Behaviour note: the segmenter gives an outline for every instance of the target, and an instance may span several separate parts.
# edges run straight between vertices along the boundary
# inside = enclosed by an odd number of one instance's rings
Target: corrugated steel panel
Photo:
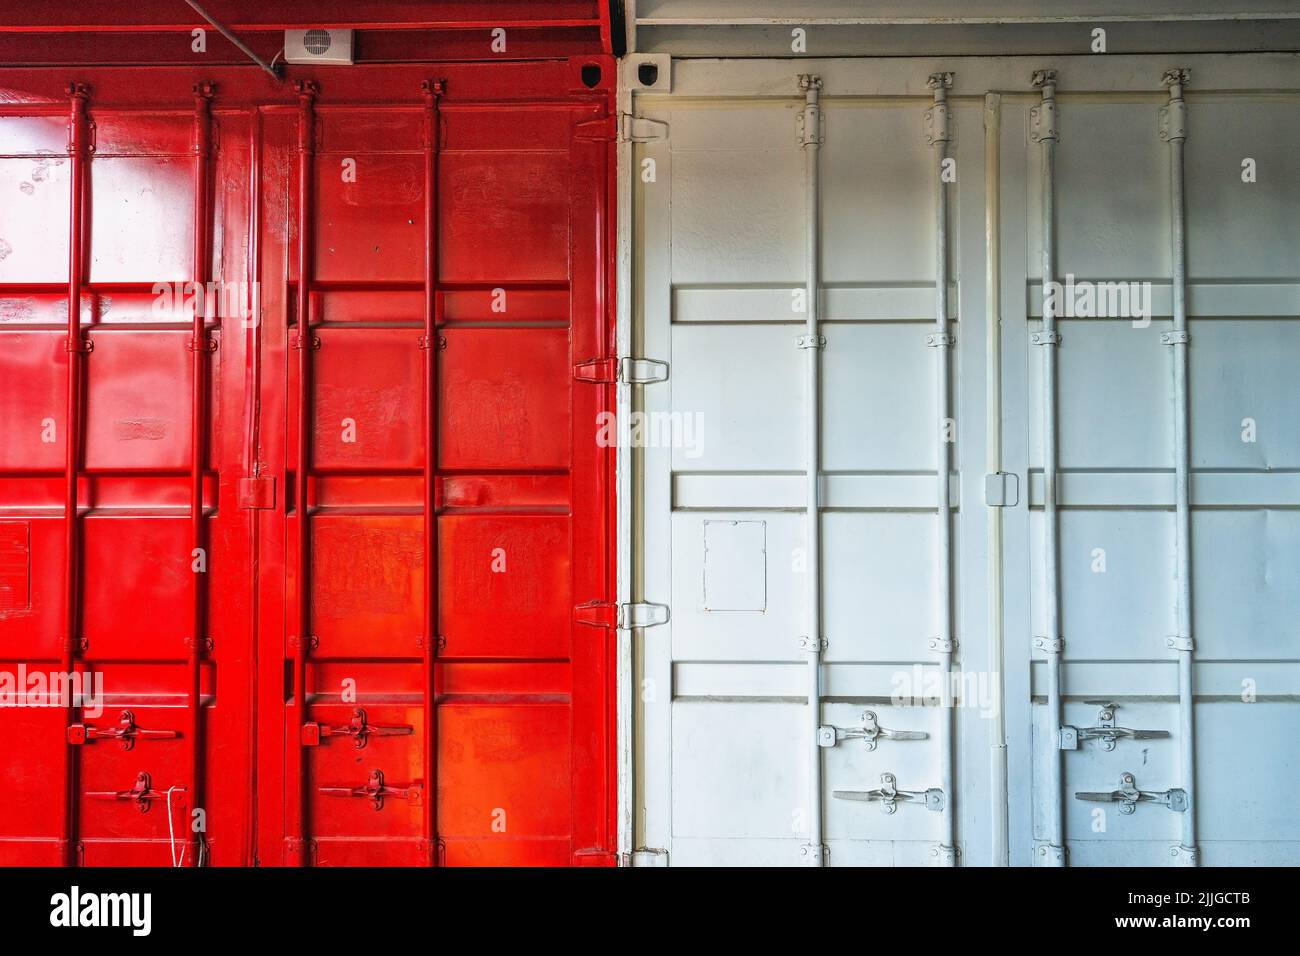
[[[65,70],[6,71],[0,121],[0,382],[0,656],[6,670],[102,672],[107,699],[102,716],[76,708],[4,709],[0,785],[9,812],[0,824],[0,862],[167,865],[184,850],[213,864],[613,864],[612,636],[602,609],[613,606],[613,448],[593,443],[591,423],[612,406],[612,383],[575,374],[576,366],[605,361],[612,347],[613,59],[596,56],[526,63],[342,68],[278,87],[253,68],[80,70],[70,95]],[[211,280],[232,293],[194,326],[184,303],[159,310],[161,284]],[[187,820],[205,810],[203,839],[191,842]],[[206,571],[191,573],[193,549],[203,548]]]
[[[629,390],[628,410],[644,414],[625,506],[637,519],[626,586],[633,597],[670,606],[669,622],[637,633],[626,682],[639,731],[626,759],[637,772],[627,842],[672,865],[806,863],[817,823],[833,865],[948,863],[946,818],[952,819],[961,864],[1049,862],[1052,801],[1062,804],[1069,861],[1077,865],[1178,864],[1186,812],[1196,813],[1200,863],[1297,863],[1300,833],[1285,809],[1298,758],[1283,727],[1297,720],[1295,485],[1290,475],[1300,442],[1286,361],[1300,317],[1295,123],[1300,66],[1295,56],[1042,59],[692,61],[633,54],[623,63],[628,109],[643,122],[626,158],[630,224],[628,350],[671,365],[669,380]],[[1106,741],[1102,732],[1060,751],[1048,728],[1047,665],[1032,639],[1046,634],[1042,377],[1041,158],[1033,69],[1057,70],[1056,279],[1149,283],[1150,319],[1061,317],[1058,427],[1063,724],[1082,730],[1108,725],[1163,734]],[[1175,617],[1174,400],[1169,333],[1172,297],[1170,147],[1160,136],[1163,70],[1188,67],[1186,165],[1196,778],[1191,811],[1144,801],[1131,814],[1074,795],[1117,790],[1126,771],[1145,792],[1193,789],[1183,775]],[[805,478],[810,414],[801,345],[811,280],[825,344],[819,351],[820,710],[809,714],[807,622],[811,600]],[[928,77],[950,70],[946,261],[954,361],[948,408],[936,388],[936,163]],[[956,645],[955,780],[941,803],[849,800],[847,790],[932,791],[945,773],[940,640],[949,613]],[[821,77],[815,273],[807,272],[807,99],[799,75]],[[952,597],[946,608],[938,520],[936,431],[952,425]],[[929,736],[809,747],[812,728],[874,726]],[[1065,773],[1057,796],[1047,771],[1059,751]],[[821,774],[822,806],[809,804],[811,774]],[[1270,173],[1242,182],[1245,158]]]

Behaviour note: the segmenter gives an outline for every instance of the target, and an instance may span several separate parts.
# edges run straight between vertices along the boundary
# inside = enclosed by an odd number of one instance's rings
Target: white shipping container
[[[1293,53],[884,58],[735,56],[732,33],[643,22],[644,46],[623,61],[622,355],[667,364],[629,368],[620,398],[640,430],[620,461],[623,597],[650,626],[622,632],[622,843],[636,865],[1207,865],[1300,863],[1300,822],[1290,808],[1300,766],[1300,214],[1300,59]],[[1186,359],[1188,443],[1180,466],[1177,366]],[[1176,224],[1180,153],[1186,245]],[[709,37],[729,60],[671,57],[707,51]],[[1056,282],[1044,322],[1044,278]],[[1043,476],[1058,471],[1053,505]]]

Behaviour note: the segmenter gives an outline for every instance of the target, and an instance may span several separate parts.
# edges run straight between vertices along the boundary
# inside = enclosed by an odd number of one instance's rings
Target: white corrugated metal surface
[[[1300,611],[1300,395],[1294,371],[1300,344],[1300,62],[1294,54],[1006,58],[689,60],[634,53],[625,63],[625,172],[624,353],[669,363],[668,380],[624,388],[641,432],[623,464],[627,598],[669,606],[668,622],[636,631],[625,653],[625,706],[636,732],[625,739],[624,842],[640,863],[782,865],[1024,864],[1121,865],[1186,863],[1190,813],[1201,865],[1300,862],[1300,825],[1287,808],[1300,771]],[[1189,365],[1191,622],[1195,734],[1180,722],[1178,586],[1174,365],[1184,351]],[[1168,69],[1186,67],[1186,346],[1176,333],[1171,145],[1160,135]],[[1042,325],[1043,236],[1054,232],[1056,281],[1135,283],[1129,314],[1095,318],[1058,308],[1059,345],[1033,343]],[[1053,230],[1043,230],[1044,125],[1033,129],[1034,70],[1057,71]],[[1057,355],[1057,517],[1045,508],[1046,352]],[[949,182],[940,187],[930,76],[948,72]],[[938,474],[943,435],[951,434],[951,594],[945,587]],[[1062,746],[1057,748],[1049,667],[1053,576],[1059,581]],[[818,561],[808,555],[808,429],[816,425]],[[939,261],[947,268],[952,345],[935,342]],[[956,707],[943,707],[944,615],[952,626]],[[799,76],[820,77],[821,143],[806,135],[809,100]],[[1121,790],[1125,773],[1145,795],[1136,806],[1075,797]],[[946,250],[938,259],[936,198],[947,194]],[[810,652],[820,655],[817,710],[809,711]],[[943,351],[951,352],[950,396],[935,384]],[[874,725],[925,739],[853,736]],[[825,347],[805,349],[810,306]],[[816,416],[807,387],[810,351],[818,373]],[[945,787],[946,726],[951,718],[954,767]],[[1058,573],[1048,560],[1050,524],[1059,530]],[[1066,852],[1057,854],[1053,807],[1060,806]],[[810,251],[810,168],[819,191]],[[1184,741],[1195,746],[1195,778],[1185,779]],[[1106,726],[1162,733],[1107,738]]]

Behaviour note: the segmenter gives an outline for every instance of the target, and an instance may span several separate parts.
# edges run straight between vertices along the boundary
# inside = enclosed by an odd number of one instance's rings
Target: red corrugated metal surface
[[[614,862],[612,631],[581,623],[575,605],[612,601],[612,451],[594,443],[596,414],[612,406],[612,386],[574,380],[574,365],[612,355],[612,60],[598,55],[528,63],[367,66],[302,72],[283,85],[248,67],[0,70],[0,669],[103,673],[104,713],[29,707],[0,709],[0,863],[168,864],[181,853],[217,864],[557,864]],[[195,320],[192,309],[160,310],[154,284],[211,280],[236,297]],[[190,841],[191,808],[205,810],[203,839]],[[207,570],[190,570],[200,548]]]

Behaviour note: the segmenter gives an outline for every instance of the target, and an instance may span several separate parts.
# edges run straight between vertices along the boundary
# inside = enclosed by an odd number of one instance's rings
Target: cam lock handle
[[[862,717],[863,727],[845,728],[826,725],[818,728],[818,744],[823,747],[832,747],[840,741],[850,739],[862,739],[867,751],[874,751],[880,739],[909,740],[921,740],[928,739],[928,733],[920,731],[894,730],[880,726],[876,713],[872,711],[865,711]]]
[[[1150,802],[1160,804],[1175,812],[1184,812],[1187,808],[1187,797],[1185,791],[1177,788],[1164,791],[1146,791],[1138,789],[1134,775],[1129,772],[1123,772],[1117,789],[1107,792],[1075,792],[1076,799],[1092,802],[1120,803],[1120,812],[1126,814],[1134,813],[1139,802]]]
[[[944,795],[942,790],[933,787],[924,791],[906,791],[897,789],[895,774],[885,773],[881,776],[882,784],[880,788],[867,791],[833,791],[833,798],[865,802],[880,801],[883,814],[895,814],[899,802],[911,802],[922,803],[928,811],[942,811],[944,807]]]
[[[366,784],[355,787],[317,787],[319,793],[330,796],[364,798],[370,800],[373,810],[378,811],[383,809],[385,797],[393,797],[404,799],[413,804],[419,805],[422,799],[422,789],[418,784],[405,787],[390,787],[385,782],[383,771],[377,769],[370,772]]]

